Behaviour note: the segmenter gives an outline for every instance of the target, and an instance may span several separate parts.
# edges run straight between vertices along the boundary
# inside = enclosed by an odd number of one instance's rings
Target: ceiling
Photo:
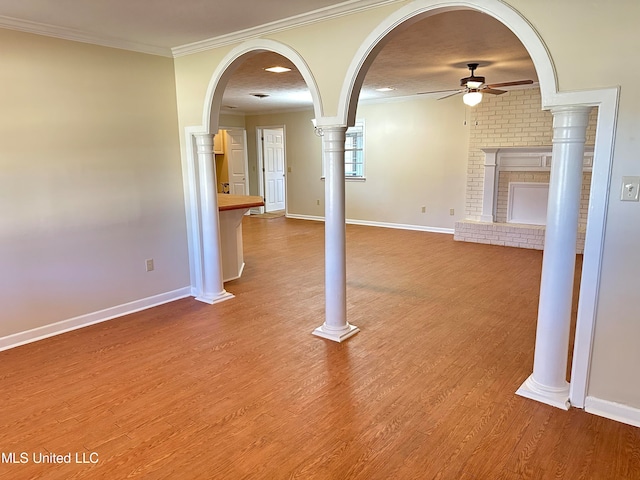
[[[171,48],[222,37],[244,30],[268,29],[282,19],[288,19],[289,23],[339,12],[357,5],[373,4],[381,0],[353,0],[346,2],[331,0],[260,0],[179,0],[55,0],[3,0],[0,4],[0,26],[162,55],[170,55]],[[488,84],[527,79],[537,81],[535,69],[526,50],[510,30],[490,16],[470,10],[458,10],[432,16],[394,31],[368,71],[360,97],[362,101],[409,96],[422,92],[458,89],[460,78],[468,76],[467,63],[473,62],[481,64],[475,75],[484,75]],[[311,107],[311,97],[302,77],[288,60],[274,53],[266,52],[247,59],[234,73],[225,91],[223,102],[223,112],[254,113]],[[293,71],[279,74],[267,72],[263,69],[274,65],[290,67]],[[390,87],[392,91],[378,92],[375,88]],[[263,99],[251,94],[268,94]]]
[[[18,25],[27,28],[32,24],[60,33],[84,35],[106,43],[110,41],[127,43],[135,50],[169,54],[171,48],[213,38],[343,3],[339,0],[133,0],[1,0],[0,5],[0,26]],[[376,3],[370,0],[365,3]]]

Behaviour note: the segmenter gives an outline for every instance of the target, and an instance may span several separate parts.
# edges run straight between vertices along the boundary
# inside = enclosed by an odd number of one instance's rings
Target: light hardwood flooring
[[[312,336],[311,331],[322,323],[324,306],[323,223],[287,219],[244,218],[246,268],[242,278],[225,286],[237,298],[212,306],[189,298],[0,353],[0,443],[2,452],[97,454],[97,464],[0,464],[0,479],[431,479],[480,480],[491,479],[640,479],[640,429],[571,409],[568,413],[513,394],[531,372],[542,252],[456,242],[448,235],[348,225],[348,316],[362,331],[342,345]]]

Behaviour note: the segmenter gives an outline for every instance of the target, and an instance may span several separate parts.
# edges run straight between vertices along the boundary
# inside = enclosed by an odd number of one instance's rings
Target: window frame
[[[345,133],[345,150],[344,155],[345,171],[345,175],[344,177],[346,181],[366,181],[366,157],[365,153],[366,147],[365,121],[358,118],[352,127],[348,127]],[[361,142],[361,148],[348,148],[346,147],[348,135],[360,132]],[[347,156],[348,152],[357,152],[357,151],[361,152],[361,162],[351,162],[347,163]],[[361,175],[353,175],[347,174],[347,165],[359,165],[361,166]],[[324,180],[326,176],[325,173],[325,161],[324,148],[322,151],[322,172],[321,179]]]

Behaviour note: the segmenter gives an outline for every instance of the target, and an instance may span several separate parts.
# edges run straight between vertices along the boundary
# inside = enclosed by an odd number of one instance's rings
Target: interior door
[[[272,129],[263,129],[263,144],[264,171],[265,193],[265,210],[268,212],[285,209],[286,180],[285,173],[285,161],[284,128],[276,128]]]
[[[228,129],[226,132],[226,144],[228,163],[229,185],[229,193],[236,195],[249,195],[248,168],[248,157],[246,147],[246,131],[243,129]]]

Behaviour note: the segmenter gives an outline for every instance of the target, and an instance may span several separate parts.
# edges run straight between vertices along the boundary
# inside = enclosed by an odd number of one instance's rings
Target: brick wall
[[[481,148],[552,146],[553,118],[551,112],[541,110],[541,98],[539,89],[512,90],[500,96],[485,95],[480,105],[470,109],[470,134],[466,205],[467,220],[456,222],[454,236],[455,240],[525,248],[542,249],[544,245],[544,226],[506,224],[509,182],[549,182],[549,172],[500,172],[497,189],[496,223],[479,222],[482,211],[484,170],[485,155]],[[583,249],[591,180],[591,172],[585,172],[583,178],[577,247],[579,254]],[[586,145],[593,146],[595,142],[597,115],[595,107],[591,113],[587,134]]]
[[[470,109],[470,126],[469,159],[467,181],[466,214],[469,219],[479,220],[482,210],[484,167],[484,154],[481,149],[488,147],[509,147],[548,146],[552,145],[552,113],[541,110],[541,100],[539,88],[514,90],[501,95],[484,95],[483,101],[477,106]],[[587,136],[587,145],[594,145],[597,114],[595,107],[591,113]],[[585,180],[587,188],[586,196],[588,200],[588,189],[591,177],[590,173]],[[583,207],[586,221],[586,203]]]

